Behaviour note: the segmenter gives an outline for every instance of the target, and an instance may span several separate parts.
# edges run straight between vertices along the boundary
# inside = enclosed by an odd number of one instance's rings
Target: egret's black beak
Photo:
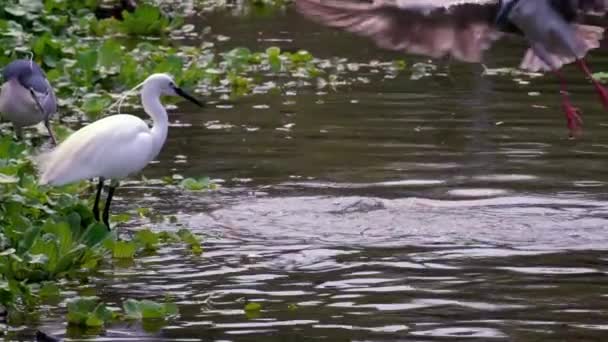
[[[204,103],[195,98],[186,92],[182,89],[176,86],[173,87],[176,94],[192,102],[201,107],[205,106],[204,105]]]

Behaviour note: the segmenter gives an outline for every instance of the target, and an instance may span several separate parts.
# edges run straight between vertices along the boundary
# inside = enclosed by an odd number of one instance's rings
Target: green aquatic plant
[[[179,313],[177,305],[168,301],[163,303],[145,299],[145,300],[128,299],[123,302],[122,307],[123,311],[112,311],[97,296],[79,296],[67,300],[67,320],[69,324],[84,327],[90,327],[94,328],[104,326],[116,320],[165,320],[177,317]]]
[[[127,319],[143,320],[150,319],[166,319],[176,317],[179,313],[177,305],[171,302],[161,303],[149,300],[142,300],[128,299],[123,303],[124,317]]]
[[[107,307],[98,297],[94,296],[88,297],[77,297],[67,300],[67,320],[69,324],[71,324],[86,327],[100,327],[116,317],[116,315],[110,310]]]
[[[209,177],[203,177],[201,178],[186,178],[179,182],[179,186],[180,188],[191,191],[212,190],[217,189],[218,185],[212,182]]]
[[[137,6],[135,11],[133,13],[123,12],[123,20],[121,21],[119,26],[122,31],[130,35],[138,36],[153,35],[158,35],[164,33],[169,28],[170,22],[168,18],[164,15],[157,6],[144,3]],[[172,26],[178,26],[178,23],[182,21],[181,19],[173,19],[177,21]]]

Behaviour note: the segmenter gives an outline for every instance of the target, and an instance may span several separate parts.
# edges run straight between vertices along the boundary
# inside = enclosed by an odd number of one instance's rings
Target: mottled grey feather
[[[24,59],[20,59],[12,62],[3,68],[2,75],[4,83],[5,82],[15,77],[24,88],[34,90],[37,99],[45,113],[47,118],[56,112],[57,108],[56,98],[53,89],[48,81],[44,72],[36,62]]]

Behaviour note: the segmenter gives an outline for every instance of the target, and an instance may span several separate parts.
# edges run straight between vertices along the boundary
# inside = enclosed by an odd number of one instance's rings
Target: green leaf
[[[244,310],[247,312],[260,312],[262,307],[261,304],[253,302],[250,302],[246,304]]]
[[[7,175],[2,173],[0,173],[0,184],[13,184],[19,182],[19,178],[14,176]]]
[[[112,103],[111,97],[103,95],[93,94],[86,97],[83,102],[82,109],[92,121],[96,119],[100,116],[99,115],[106,111]]]
[[[177,234],[183,242],[188,244],[191,252],[195,255],[200,255],[203,251],[200,239],[187,229],[183,228],[177,232]]]
[[[177,306],[173,303],[160,303],[150,300],[144,300],[138,301],[134,299],[128,299],[123,304],[123,308],[125,313],[125,317],[129,319],[135,319],[139,320],[146,319],[164,319],[178,315],[179,311]]]
[[[106,39],[99,49],[98,58],[98,65],[108,68],[115,66],[119,66],[122,60],[122,51],[121,44],[116,41],[111,39]]]
[[[1,252],[0,251],[0,256],[6,256],[12,254],[13,254],[17,251],[13,248],[10,248],[5,250]]]
[[[179,183],[179,187],[186,190],[195,191],[214,189],[217,187],[207,176],[206,177],[197,179],[193,178],[185,178]]]
[[[159,235],[153,232],[149,229],[144,229],[136,232],[135,236],[135,240],[142,245],[143,248],[147,250],[153,250],[157,249],[159,241]]]
[[[134,299],[128,299],[123,303],[123,307],[125,314],[126,318],[131,319],[141,319],[142,317],[140,306],[138,301]]]
[[[157,319],[165,317],[165,307],[163,304],[159,303],[149,300],[141,300],[139,306],[141,309],[141,315],[143,319]]]
[[[112,248],[112,254],[114,258],[119,259],[129,259],[133,258],[137,250],[137,246],[134,242],[130,241],[116,241]]]
[[[78,56],[78,65],[84,70],[94,70],[97,64],[98,58],[98,53],[96,49],[92,49],[85,51],[81,52]]]
[[[253,319],[257,318],[261,315],[261,311],[262,307],[260,303],[250,302],[246,304],[244,308],[245,314],[249,319]]]
[[[94,296],[88,297],[75,297],[67,300],[67,304],[68,314],[67,312],[68,323],[77,325],[81,325],[86,326],[88,320],[90,316],[94,315],[94,310],[96,309],[99,299],[98,297]]]
[[[56,283],[52,282],[48,281],[50,282],[44,282],[41,287],[39,291],[39,295],[42,297],[47,298],[55,298],[60,296],[60,290]]]
[[[593,73],[592,76],[595,79],[599,81],[608,81],[608,72],[596,72],[598,73]]]
[[[111,235],[107,228],[104,224],[97,222],[90,224],[80,238],[80,242],[84,244],[89,247],[93,247],[99,245]]]

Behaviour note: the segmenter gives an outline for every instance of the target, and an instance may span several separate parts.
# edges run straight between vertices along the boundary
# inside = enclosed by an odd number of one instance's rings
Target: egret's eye
[[[169,85],[170,88],[175,88],[176,86],[174,82],[170,82]]]

